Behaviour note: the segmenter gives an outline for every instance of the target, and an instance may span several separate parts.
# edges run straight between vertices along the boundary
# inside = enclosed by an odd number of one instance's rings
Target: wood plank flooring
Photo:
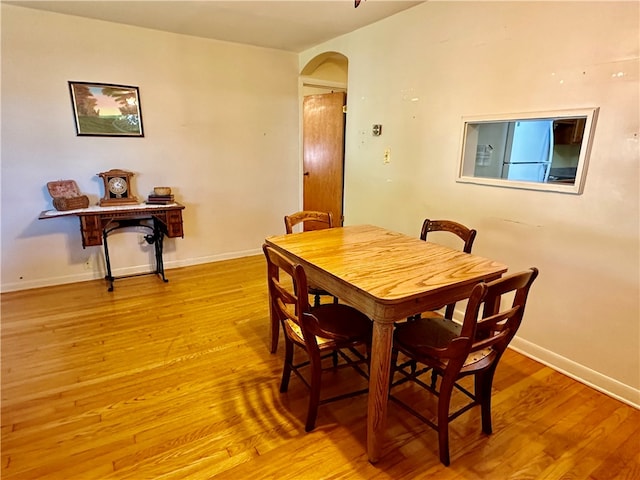
[[[493,400],[494,434],[482,435],[477,408],[451,423],[451,467],[439,464],[436,433],[390,402],[382,461],[372,466],[366,459],[366,395],[320,407],[316,431],[304,433],[307,391],[295,376],[286,395],[278,393],[283,351],[269,354],[268,311],[264,258],[257,256],[167,271],[168,284],[150,275],[117,280],[114,291],[109,293],[103,280],[2,294],[1,303],[1,476],[2,480],[50,479],[80,480],[145,479],[469,479],[640,479],[640,412],[510,350],[497,370]],[[425,393],[409,386],[397,394],[430,412],[436,404]],[[327,377],[326,389],[359,381],[346,370]]]

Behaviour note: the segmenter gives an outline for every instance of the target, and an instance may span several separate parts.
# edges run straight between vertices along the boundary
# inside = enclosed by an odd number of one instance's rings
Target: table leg
[[[157,221],[154,217],[153,230],[153,234],[152,239],[154,244],[156,265],[156,274],[159,274],[164,282],[168,282],[165,276],[164,270],[163,257],[163,240],[164,236],[163,232],[159,226]]]
[[[108,291],[113,291],[114,285],[114,278],[111,271],[111,267],[108,246],[108,239],[107,241],[108,234],[108,230],[105,228],[103,231],[103,245],[104,249],[105,261],[107,273],[105,279],[109,282]]]
[[[160,276],[164,282],[169,282],[165,275],[163,259],[163,243],[164,235],[162,227],[158,220],[154,216],[152,225],[145,223],[149,218],[138,218],[122,219],[111,221],[103,228],[103,241],[107,274],[105,277],[109,283],[108,291],[113,291],[115,278],[112,273],[108,245],[108,237],[113,231],[125,228],[134,227],[143,227],[153,232],[144,236],[146,243],[154,245],[155,260],[156,264],[155,268],[155,272],[149,272]],[[126,275],[122,278],[129,276],[146,275],[144,274],[135,274],[131,275]]]
[[[384,440],[390,377],[392,341],[394,327],[393,323],[385,323],[373,322],[373,332],[368,401],[367,430],[367,450],[370,463],[376,463],[381,456],[382,444]]]

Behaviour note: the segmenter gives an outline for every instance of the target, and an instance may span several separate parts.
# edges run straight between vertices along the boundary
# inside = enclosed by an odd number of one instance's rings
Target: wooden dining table
[[[310,281],[367,315],[374,322],[371,354],[367,422],[367,450],[369,461],[374,464],[380,459],[384,438],[389,388],[394,323],[418,313],[439,308],[449,303],[467,298],[476,283],[498,278],[507,270],[507,266],[498,262],[372,225],[356,225],[269,237],[264,241],[269,245],[293,261],[302,265]]]

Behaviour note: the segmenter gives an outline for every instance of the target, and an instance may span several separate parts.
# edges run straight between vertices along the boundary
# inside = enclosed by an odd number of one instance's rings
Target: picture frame
[[[140,99],[138,87],[114,84],[69,81],[69,86],[77,136],[109,136],[144,137]]]

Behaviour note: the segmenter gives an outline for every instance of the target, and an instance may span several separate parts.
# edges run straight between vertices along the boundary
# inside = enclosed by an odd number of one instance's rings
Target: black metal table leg
[[[103,243],[105,256],[105,260],[107,272],[105,278],[109,283],[108,291],[113,291],[114,285],[113,287],[114,277],[112,276],[107,238],[110,231],[111,230],[105,229],[103,231]]]
[[[157,272],[161,275],[163,282],[168,282],[168,280],[165,276],[163,258],[163,242],[164,236],[162,232],[158,231],[156,242],[156,258]]]
[[[168,282],[168,279],[166,279],[164,271],[163,256],[163,244],[164,234],[159,225],[156,219],[154,217],[153,226],[153,236],[147,236],[147,242],[154,244],[156,267],[155,273],[160,275],[164,282]]]
[[[115,278],[112,273],[107,239],[110,233],[116,230],[129,227],[143,227],[153,232],[144,236],[146,243],[154,245],[155,263],[156,261],[155,271],[118,277],[123,278],[141,275],[155,274],[160,276],[164,282],[169,282],[165,276],[163,258],[163,248],[164,232],[160,223],[156,219],[145,218],[147,219],[124,219],[114,220],[110,225],[103,228],[103,241],[107,274],[105,278],[109,283],[108,291],[113,291],[114,287],[114,282]],[[152,225],[142,222],[152,220]]]

